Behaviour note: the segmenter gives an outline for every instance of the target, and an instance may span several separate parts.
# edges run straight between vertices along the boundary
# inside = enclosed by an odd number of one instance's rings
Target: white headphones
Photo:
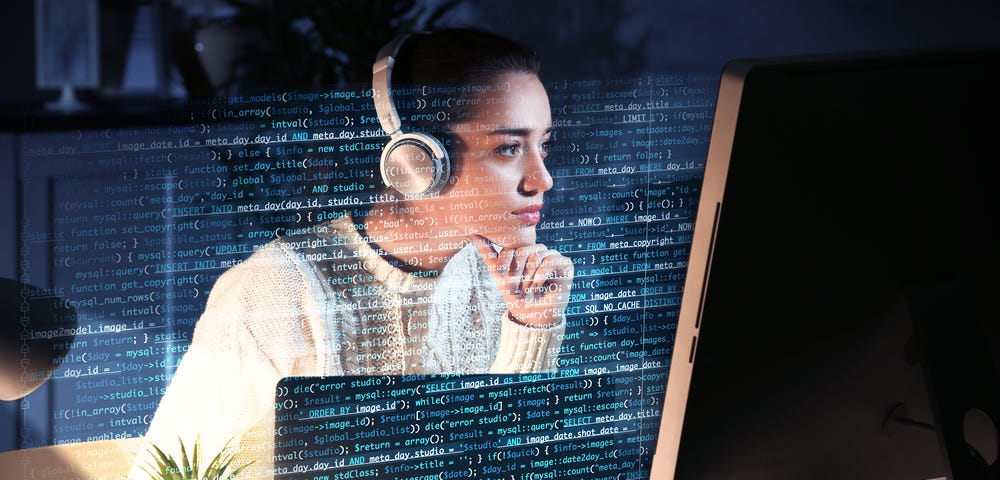
[[[404,35],[383,47],[379,52],[373,67],[373,95],[376,113],[383,129],[392,137],[382,151],[380,166],[382,178],[386,185],[409,197],[422,197],[436,194],[446,185],[450,178],[451,167],[447,152],[441,142],[431,135],[422,133],[402,133],[401,122],[393,101],[391,91],[391,74],[395,60],[401,46],[409,35]]]

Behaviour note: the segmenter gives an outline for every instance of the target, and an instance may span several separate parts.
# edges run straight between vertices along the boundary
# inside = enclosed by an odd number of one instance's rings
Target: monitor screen
[[[696,318],[697,352],[677,471],[684,478],[994,478],[1000,402],[997,371],[997,310],[988,287],[997,265],[991,252],[996,241],[995,141],[999,96],[992,80],[1000,70],[997,51],[946,51],[751,60],[731,63],[724,72],[681,315]]]
[[[547,401],[589,398],[551,408],[547,429],[497,437],[493,442],[588,431],[573,447],[600,455],[604,440],[617,442],[612,464],[649,473],[673,352],[674,338],[718,81],[714,75],[664,73],[633,78],[545,79],[540,89],[514,82],[457,88],[447,85],[393,86],[392,99],[406,125],[424,124],[456,158],[440,193],[410,195],[386,189],[386,177],[403,167],[382,160],[388,137],[375,106],[384,97],[367,85],[201,99],[175,108],[168,121],[41,128],[17,134],[20,273],[12,298],[46,299],[73,310],[73,322],[15,321],[15,334],[31,349],[49,352],[50,381],[29,396],[21,413],[22,448],[132,439],[140,458],[154,446],[177,459],[197,445],[207,455],[240,444],[233,466],[252,464],[242,475],[268,476],[281,462],[272,463],[276,387],[282,377],[545,373],[545,379],[522,380],[573,386]],[[572,468],[555,449],[533,461],[537,472],[553,474]],[[518,393],[511,411],[524,420],[546,409]],[[525,105],[546,124],[517,125]],[[295,449],[314,459],[328,446],[313,443]],[[592,393],[584,384],[601,384],[610,397]],[[305,409],[313,394],[292,391]],[[549,105],[524,100],[541,94]],[[434,125],[459,125],[436,133]]]

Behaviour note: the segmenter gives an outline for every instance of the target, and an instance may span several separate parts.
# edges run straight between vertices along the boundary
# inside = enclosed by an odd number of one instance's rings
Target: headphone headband
[[[392,99],[391,84],[391,75],[397,56],[402,44],[411,35],[402,35],[383,47],[379,52],[373,67],[373,97],[377,116],[382,127],[391,138],[383,150],[380,163],[382,178],[386,185],[409,197],[421,197],[435,194],[444,188],[450,178],[450,163],[447,152],[441,142],[429,134],[419,133],[403,133],[401,121]]]
[[[387,44],[378,52],[376,60],[373,66],[373,95],[380,124],[387,134],[393,137],[399,135],[402,125],[391,95],[391,74],[395,63],[395,59],[402,45],[411,35],[403,34]]]

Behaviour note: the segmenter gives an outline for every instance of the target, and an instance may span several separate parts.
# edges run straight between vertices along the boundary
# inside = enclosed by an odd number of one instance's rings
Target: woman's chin
[[[535,244],[537,236],[535,226],[531,225],[514,228],[507,226],[491,225],[486,227],[480,226],[479,228],[473,227],[465,229],[465,234],[470,235],[475,234],[483,237],[495,244],[507,248],[513,248]]]
[[[511,232],[498,239],[491,239],[495,242],[505,247],[518,247],[536,244],[537,235],[534,226],[530,227],[518,229],[516,232]]]

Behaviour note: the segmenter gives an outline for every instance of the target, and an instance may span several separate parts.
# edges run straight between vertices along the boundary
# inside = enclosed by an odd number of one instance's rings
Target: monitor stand
[[[977,282],[956,280],[911,284],[906,289],[906,297],[914,327],[915,340],[919,348],[935,424],[922,426],[935,429],[955,480],[1000,479],[1000,464],[997,460],[997,433],[1000,429],[1000,378],[984,327],[989,319],[997,319],[997,310],[986,302],[987,291],[976,292]],[[905,416],[904,407],[891,414],[889,424],[922,428],[920,424]],[[987,283],[979,281],[978,287],[983,289]]]

